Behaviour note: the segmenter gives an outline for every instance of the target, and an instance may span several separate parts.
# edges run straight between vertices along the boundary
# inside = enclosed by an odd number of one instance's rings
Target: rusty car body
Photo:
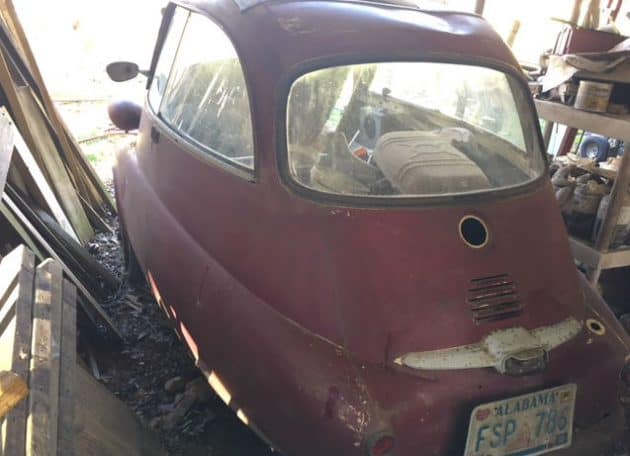
[[[313,1],[206,0],[168,4],[148,75],[147,93],[135,149],[120,152],[115,170],[116,197],[124,236],[156,296],[218,394],[277,449],[289,455],[410,455],[604,454],[623,442],[626,425],[622,403],[628,395],[628,337],[604,302],[576,269],[546,170],[546,161],[534,105],[515,57],[483,18],[472,14],[424,9],[406,1]],[[140,71],[130,65],[109,68],[119,81]],[[567,406],[555,410],[554,397]]]

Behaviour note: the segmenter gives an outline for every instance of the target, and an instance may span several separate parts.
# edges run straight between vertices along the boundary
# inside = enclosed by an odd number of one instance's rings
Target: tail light
[[[394,456],[395,439],[394,436],[386,432],[380,432],[369,436],[366,440],[366,456]]]

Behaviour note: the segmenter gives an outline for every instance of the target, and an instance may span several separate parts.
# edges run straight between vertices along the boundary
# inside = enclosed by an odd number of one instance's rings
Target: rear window
[[[544,158],[535,131],[535,116],[526,98],[527,92],[507,74],[489,68],[445,63],[411,62],[390,62],[332,67],[305,74],[293,83],[288,99],[287,124],[289,170],[293,178],[303,186],[326,193],[365,196],[436,196],[465,194],[519,186],[538,178],[545,170]]]

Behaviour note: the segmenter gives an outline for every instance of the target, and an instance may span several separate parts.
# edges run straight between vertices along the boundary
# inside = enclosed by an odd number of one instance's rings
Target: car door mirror
[[[147,72],[141,71],[136,63],[124,61],[119,61],[108,64],[106,68],[107,73],[112,80],[116,82],[121,82],[129,80],[135,78],[139,74],[146,75]]]

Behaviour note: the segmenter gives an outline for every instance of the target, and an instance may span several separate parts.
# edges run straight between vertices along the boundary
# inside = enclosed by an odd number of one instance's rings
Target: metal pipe
[[[475,13],[482,16],[485,8],[485,0],[476,0],[475,9]]]

